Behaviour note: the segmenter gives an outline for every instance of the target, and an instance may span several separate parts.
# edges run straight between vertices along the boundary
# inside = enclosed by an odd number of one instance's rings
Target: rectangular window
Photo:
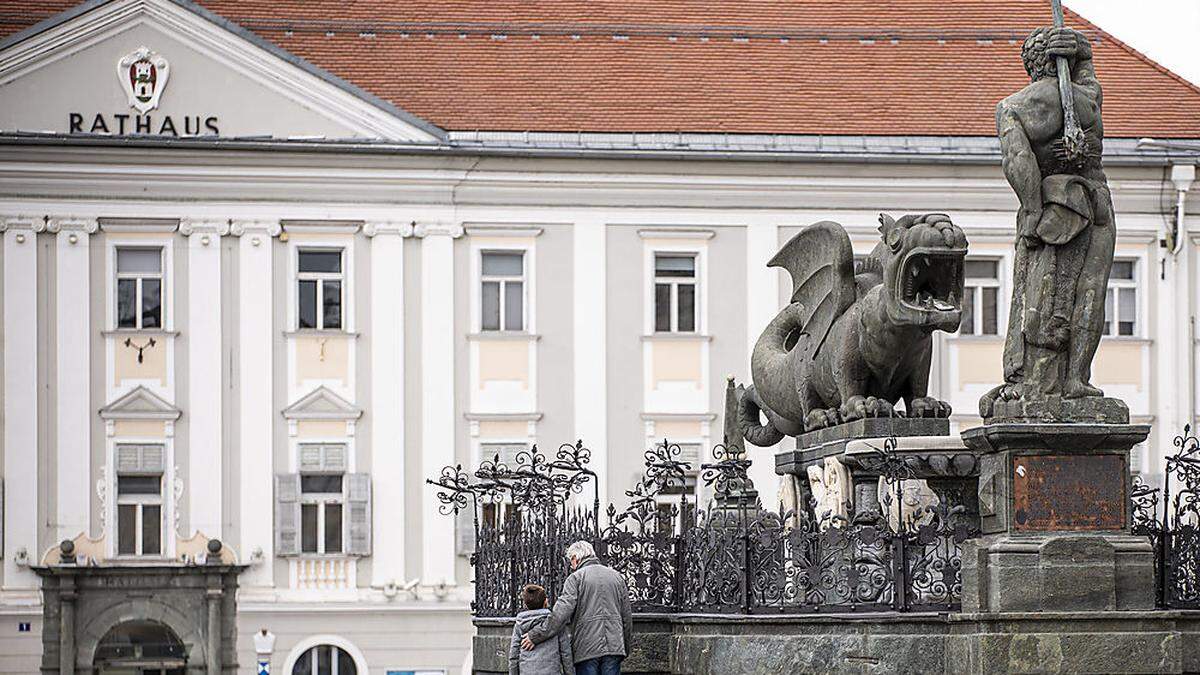
[[[698,296],[697,291],[696,254],[655,253],[654,266],[654,332],[695,332],[697,328]]]
[[[959,335],[998,335],[999,323],[999,260],[990,260],[969,259],[964,261],[964,295],[962,301],[962,318],[959,331]]]
[[[1135,336],[1139,335],[1138,314],[1138,293],[1135,260],[1118,260],[1113,261],[1105,301],[1105,320],[1103,326],[1103,334],[1111,336]]]
[[[300,249],[298,253],[297,310],[299,329],[341,330],[343,326],[343,249]]]
[[[525,319],[524,315],[525,293],[524,252],[520,251],[481,252],[481,331],[525,331]]]
[[[116,449],[116,461],[117,551],[119,555],[134,556],[161,556],[163,552],[162,544],[163,516],[162,508],[163,460],[163,447],[159,445],[118,445]]]
[[[344,541],[345,526],[343,513],[346,496],[345,463],[346,449],[344,444],[300,444],[300,514],[301,554],[339,555],[345,552]]]
[[[159,247],[147,247],[131,248],[121,247],[116,249],[116,324],[118,328],[137,329],[156,329],[162,327],[163,277],[163,249]]]

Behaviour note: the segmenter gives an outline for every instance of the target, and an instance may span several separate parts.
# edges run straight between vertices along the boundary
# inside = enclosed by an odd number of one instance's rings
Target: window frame
[[[106,277],[105,282],[108,286],[105,293],[106,313],[104,325],[109,332],[173,332],[173,305],[171,301],[174,277],[173,267],[174,247],[171,235],[164,234],[160,236],[136,236],[115,232],[106,239]],[[118,288],[118,249],[158,249],[160,253],[160,269],[157,277],[160,281],[160,328],[141,328],[119,327],[118,314],[119,309]],[[141,326],[140,306],[139,311],[135,319],[136,325]],[[140,283],[137,301],[140,305]]]
[[[1114,279],[1111,275],[1111,270],[1106,285],[1105,312],[1105,323],[1109,323],[1109,329],[1104,331],[1102,326],[1102,338],[1139,339],[1143,338],[1144,322],[1142,316],[1143,296],[1142,289],[1143,285],[1141,277],[1143,265],[1143,258],[1135,256],[1118,256],[1114,257],[1113,263],[1122,262],[1131,263],[1132,269],[1130,279]],[[1122,318],[1119,301],[1121,289],[1130,289],[1134,290],[1133,329],[1130,335],[1123,335],[1119,333],[1119,324]],[[1107,314],[1108,295],[1111,291],[1113,295],[1113,320],[1109,321]]]
[[[294,325],[297,331],[331,331],[344,332],[348,331],[347,290],[348,266],[347,246],[323,244],[306,244],[296,246],[294,284],[295,300],[293,304],[295,315]],[[310,252],[338,252],[340,272],[300,272],[300,260],[303,254]],[[315,311],[316,326],[304,327],[300,325],[301,317],[300,305],[301,299],[300,283],[313,280],[316,284]],[[324,305],[326,281],[337,281],[339,285],[339,328],[325,328]]]
[[[650,288],[650,310],[651,332],[655,334],[677,334],[686,335],[701,334],[702,301],[701,296],[701,252],[697,250],[666,250],[655,247],[650,254],[651,275]],[[659,276],[657,262],[660,257],[667,258],[691,258],[693,262],[692,277],[672,276]],[[690,282],[693,289],[693,326],[691,330],[683,330],[679,328],[680,309],[678,295],[680,286]],[[657,311],[658,307],[657,290],[660,284],[669,285],[669,328],[661,331],[657,325]]]
[[[528,332],[529,280],[529,249],[522,247],[498,247],[489,245],[477,249],[478,280],[477,284],[478,302],[477,320],[479,333],[502,333],[519,334]],[[497,254],[506,255],[519,254],[521,258],[521,275],[489,275],[484,272],[483,259],[487,254]],[[483,327],[483,287],[485,283],[499,283],[498,311],[498,329],[488,329]],[[506,288],[508,283],[521,282],[521,327],[517,329],[506,329]]]
[[[469,326],[472,334],[479,336],[530,336],[536,334],[537,312],[536,302],[537,294],[537,253],[536,238],[541,233],[527,234],[525,230],[500,230],[494,231],[486,229],[476,231],[468,227],[469,242],[468,251],[471,282],[469,300],[471,313]],[[482,289],[483,285],[482,260],[484,253],[522,253],[523,265],[523,327],[521,331],[494,330],[483,331],[482,326]]]
[[[297,524],[298,556],[323,556],[340,557],[349,555],[347,549],[349,536],[348,523],[348,477],[350,473],[350,444],[343,441],[324,441],[306,440],[296,444],[297,462],[296,472],[299,476],[300,487],[297,499],[300,509],[300,516]],[[322,468],[317,470],[305,469],[299,466],[299,458],[305,446],[328,446],[341,445],[343,454],[343,467],[339,470]],[[341,551],[325,551],[327,534],[326,529],[327,522],[326,507],[331,504],[335,504],[341,507]],[[341,476],[341,490],[337,492],[304,492],[303,481],[304,476]],[[304,505],[315,505],[317,516],[317,551],[304,551]]]
[[[116,244],[114,248],[113,300],[114,304],[113,325],[120,330],[163,330],[165,323],[166,274],[165,269],[165,247],[161,245],[134,245]],[[119,262],[120,252],[135,250],[146,251],[157,250],[159,259],[159,269],[157,274],[144,272],[121,272]],[[159,326],[147,328],[143,326],[143,280],[154,279],[159,280]],[[120,326],[120,280],[133,279],[136,285],[135,300],[134,326]]]
[[[959,329],[954,335],[961,337],[997,337],[1002,335],[1005,329],[1004,314],[1004,299],[1003,258],[990,256],[969,256],[964,259],[964,297],[968,292],[972,292],[972,322],[973,332],[967,333],[963,332],[961,322]],[[986,333],[980,332],[983,322],[983,292],[985,288],[997,288],[995,309],[996,315],[996,333]],[[965,262],[990,262],[995,264],[995,275],[991,278],[984,278],[980,277],[968,278],[965,274]]]
[[[166,538],[165,534],[166,510],[164,491],[166,473],[165,466],[163,471],[155,472],[114,472],[113,486],[115,519],[114,524],[114,549],[118,558],[162,558],[166,556]],[[159,506],[159,550],[155,553],[144,553],[144,511],[146,506]],[[119,486],[121,477],[157,477],[159,482],[158,492],[153,494],[143,494],[121,495]],[[134,553],[120,553],[123,539],[121,535],[120,512],[122,506],[135,506],[134,539]],[[122,443],[118,445],[139,445],[141,444]],[[166,450],[165,445],[163,451],[165,456]]]

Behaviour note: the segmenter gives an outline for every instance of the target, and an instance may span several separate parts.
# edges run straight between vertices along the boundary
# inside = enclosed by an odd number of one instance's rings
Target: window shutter
[[[370,475],[366,473],[353,473],[347,475],[348,482],[347,501],[349,528],[349,538],[347,552],[352,555],[371,555],[371,488]]]
[[[300,474],[276,474],[275,479],[275,554],[279,556],[295,555],[299,554],[300,486]]]
[[[457,554],[461,555],[468,555],[474,552],[476,543],[472,508],[468,507],[459,511],[455,517]]]
[[[131,473],[163,473],[164,457],[163,445],[135,445],[123,444],[116,447],[116,469],[118,474]]]
[[[346,459],[345,444],[301,444],[300,449],[300,471],[305,472],[338,472],[345,471],[346,465]]]

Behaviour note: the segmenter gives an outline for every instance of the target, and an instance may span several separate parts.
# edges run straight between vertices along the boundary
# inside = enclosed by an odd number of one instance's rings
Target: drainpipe
[[[1195,374],[1196,370],[1195,353],[1195,310],[1193,296],[1192,248],[1185,220],[1187,193],[1195,179],[1196,167],[1191,163],[1172,165],[1170,176],[1177,193],[1175,216],[1170,252],[1175,273],[1171,282],[1175,294],[1174,303],[1174,315],[1182,326],[1175,331],[1176,339],[1180,342],[1175,351],[1176,358],[1175,363],[1185,367],[1176,368],[1177,400],[1178,409],[1175,423],[1178,428],[1171,430],[1172,435],[1182,432],[1183,425],[1192,423],[1196,414],[1195,402]]]

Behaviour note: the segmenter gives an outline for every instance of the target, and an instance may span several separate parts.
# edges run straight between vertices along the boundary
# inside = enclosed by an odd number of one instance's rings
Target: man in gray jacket
[[[573,571],[567,578],[548,620],[524,635],[521,646],[528,651],[570,625],[576,675],[618,675],[623,658],[629,654],[632,643],[632,618],[628,590],[624,578],[615,571],[599,562],[591,545],[585,541],[578,541],[567,547],[566,556]]]

